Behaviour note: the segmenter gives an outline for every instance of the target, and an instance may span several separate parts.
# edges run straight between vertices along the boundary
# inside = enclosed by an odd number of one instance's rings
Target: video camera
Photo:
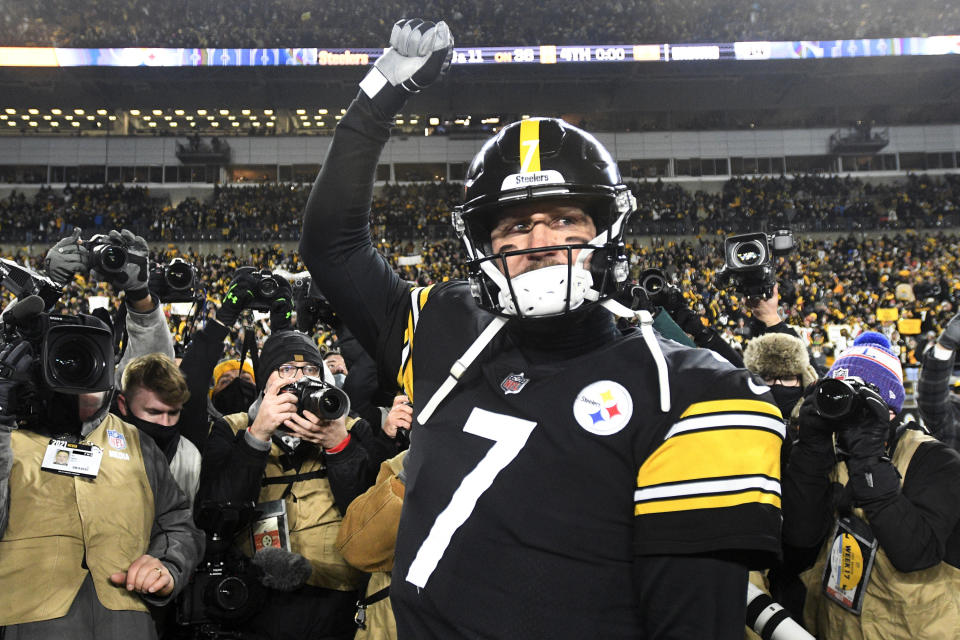
[[[148,289],[164,303],[175,302],[193,302],[197,299],[200,288],[196,268],[181,258],[174,258],[167,265],[155,264],[150,272],[148,283]]]
[[[7,307],[0,318],[0,340],[4,345],[24,341],[29,342],[38,356],[23,393],[18,393],[19,406],[14,408],[15,414],[26,426],[41,415],[51,392],[73,395],[110,390],[114,383],[114,353],[112,332],[102,321],[91,315],[62,315],[50,313],[62,293],[62,288],[51,280],[9,260],[0,259],[0,285],[18,297]]]
[[[298,413],[303,416],[303,411],[309,411],[320,418],[327,420],[335,420],[347,414],[350,408],[350,402],[346,393],[336,387],[329,384],[321,378],[313,376],[304,376],[295,382],[281,388],[280,393],[292,393],[297,396]]]
[[[767,234],[763,232],[734,235],[726,239],[724,245],[725,263],[716,274],[717,285],[722,288],[732,285],[734,289],[749,297],[760,297],[766,299],[770,297],[776,284],[774,257],[788,254],[795,244],[792,234],[789,230],[779,230],[772,234]]]
[[[176,622],[181,625],[213,625],[204,631],[199,637],[236,637],[227,632],[221,632],[218,625],[233,626],[249,619],[261,609],[266,596],[266,590],[259,580],[262,572],[251,560],[233,549],[235,534],[251,523],[258,514],[253,504],[239,505],[231,503],[206,503],[197,510],[196,521],[198,526],[205,531],[207,541],[205,555],[189,583],[179,597]]]
[[[854,376],[849,376],[843,379],[835,378],[825,378],[818,381],[813,392],[813,405],[818,415],[829,420],[837,421],[838,428],[844,428],[847,423],[857,422],[868,410],[859,391],[865,387],[879,394],[879,388],[872,384]]]

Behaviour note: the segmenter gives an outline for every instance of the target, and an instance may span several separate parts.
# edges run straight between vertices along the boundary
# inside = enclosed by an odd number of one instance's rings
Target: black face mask
[[[221,414],[226,415],[237,413],[245,413],[257,397],[257,389],[255,384],[241,378],[237,377],[221,390],[213,394],[211,399],[213,405]]]
[[[802,386],[769,385],[776,404],[777,404],[785,421],[788,421],[793,410],[797,403],[803,398],[804,390]]]
[[[164,454],[168,461],[171,461],[176,452],[179,441],[179,430],[174,426],[166,426],[155,423],[139,418],[129,412],[121,418],[126,422],[136,427],[137,429],[151,437]]]

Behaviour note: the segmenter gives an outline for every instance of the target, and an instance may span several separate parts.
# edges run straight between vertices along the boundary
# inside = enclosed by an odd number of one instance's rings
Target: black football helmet
[[[611,155],[592,135],[559,119],[536,118],[513,123],[505,127],[484,145],[466,172],[463,203],[453,211],[453,224],[468,253],[468,267],[472,293],[480,306],[496,314],[511,317],[545,317],[562,315],[604,300],[616,294],[629,272],[623,241],[626,219],[636,208],[635,198],[621,180],[617,166]],[[583,209],[591,217],[598,235],[586,244],[570,244],[492,254],[491,233],[505,208],[537,200],[566,201]],[[524,274],[511,276],[506,267],[506,256],[547,250],[567,251],[567,264],[545,267]],[[573,260],[573,253],[578,250],[580,254]]]

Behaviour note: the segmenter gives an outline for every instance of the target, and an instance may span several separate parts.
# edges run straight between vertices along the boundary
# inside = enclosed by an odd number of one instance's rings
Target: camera
[[[238,273],[243,269],[249,269],[248,276],[254,280],[250,290],[253,295],[252,301],[247,304],[247,308],[264,312],[269,312],[273,304],[282,294],[286,281],[280,276],[267,269],[255,270],[251,267],[242,267]]]
[[[862,416],[867,409],[858,391],[864,387],[868,388],[879,394],[879,389],[874,385],[854,376],[849,376],[843,379],[835,378],[826,378],[817,382],[814,390],[813,405],[818,415],[829,420],[856,419]]]
[[[298,413],[302,415],[304,411],[309,411],[320,418],[328,420],[335,420],[347,414],[350,408],[349,397],[340,389],[327,383],[321,378],[313,376],[304,376],[295,382],[281,388],[280,393],[292,393],[297,396]]]
[[[198,297],[199,283],[195,267],[181,258],[175,258],[165,265],[155,264],[150,272],[148,284],[149,290],[158,297],[161,302],[193,302]]]
[[[333,326],[337,321],[332,307],[313,282],[310,276],[297,278],[293,282],[293,305],[297,315],[296,324],[297,330],[311,335],[318,321]]]
[[[773,257],[785,255],[794,247],[793,234],[788,230],[779,230],[772,234],[758,232],[731,236],[725,240],[724,247],[725,263],[718,271],[716,277],[718,286],[722,288],[731,285],[738,291],[746,296],[768,298],[772,295],[773,289],[776,284],[776,275]]]
[[[24,298],[35,295],[39,297],[43,304],[42,310],[50,311],[62,295],[63,287],[47,277],[39,274],[6,258],[0,258],[0,287],[10,291],[16,298]]]
[[[234,549],[234,538],[237,532],[248,525],[256,518],[257,512],[253,505],[239,505],[231,503],[205,503],[197,512],[196,521],[198,526],[205,531],[207,541],[205,555],[189,583],[179,597],[176,622],[181,625],[222,625],[226,627],[239,624],[253,616],[262,608],[267,592],[260,581],[261,570],[249,559]],[[204,633],[204,637],[234,637],[215,626]]]
[[[106,274],[116,274],[122,272],[129,258],[127,249],[121,244],[115,243],[108,235],[98,234],[91,237],[86,244],[90,252],[88,268]]]

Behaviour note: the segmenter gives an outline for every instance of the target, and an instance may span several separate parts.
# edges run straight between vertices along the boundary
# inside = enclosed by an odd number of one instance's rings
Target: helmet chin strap
[[[670,411],[671,406],[668,370],[666,360],[653,329],[653,318],[647,310],[632,310],[613,299],[607,299],[599,304],[618,317],[639,319],[640,325],[640,331],[657,367],[661,412],[666,413]]]

